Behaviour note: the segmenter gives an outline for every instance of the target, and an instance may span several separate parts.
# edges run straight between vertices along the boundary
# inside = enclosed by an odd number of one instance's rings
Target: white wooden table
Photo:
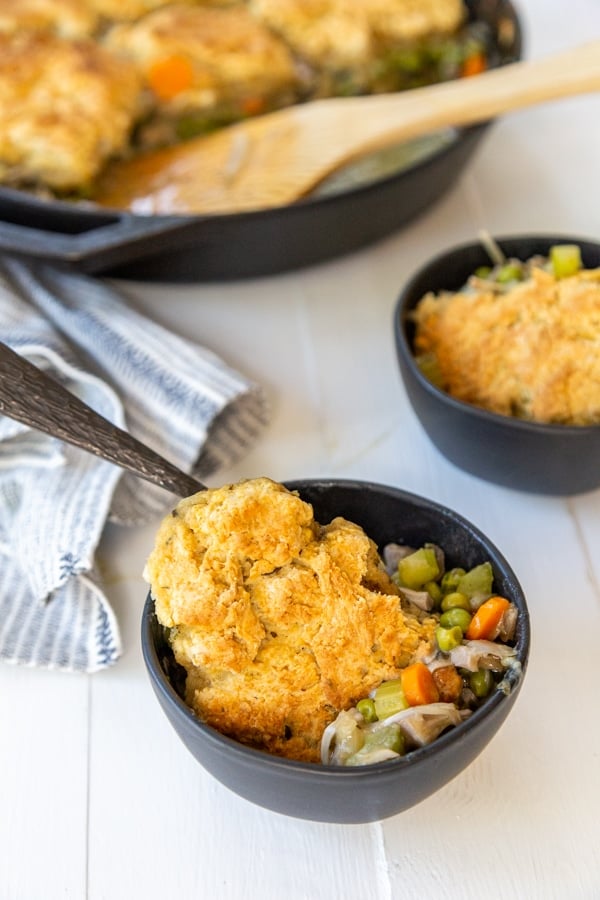
[[[126,652],[113,669],[88,677],[0,666],[0,900],[219,898],[226,900],[387,900],[391,898],[532,900],[600,898],[600,711],[598,665],[600,646],[600,491],[567,500],[529,496],[484,483],[450,466],[429,443],[409,405],[396,368],[391,325],[393,307],[402,282],[431,253],[473,237],[481,226],[496,234],[542,230],[600,238],[600,97],[563,101],[507,117],[490,132],[471,166],[450,194],[407,229],[356,255],[294,274],[221,286],[127,285],[151,317],[204,343],[266,386],[273,403],[273,423],[255,450],[236,469],[220,473],[214,484],[265,473],[278,479],[327,475],[383,481],[434,498],[468,516],[493,539],[515,568],[531,605],[533,643],[529,670],[513,713],[496,738],[463,774],[418,807],[381,823],[356,827],[315,824],[268,813],[231,794],[204,772],[172,732],[153,695],[140,658],[139,623],[146,590],[140,574],[155,531],[108,528],[99,550],[108,592],[121,624]],[[600,36],[600,0],[521,0],[528,56],[537,56]]]

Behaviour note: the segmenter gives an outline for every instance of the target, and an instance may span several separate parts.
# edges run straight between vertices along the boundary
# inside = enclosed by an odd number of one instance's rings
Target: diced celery
[[[493,574],[491,563],[484,562],[465,573],[459,580],[457,586],[456,591],[464,595],[469,598],[475,595],[488,595],[492,594]]]
[[[423,547],[411,554],[401,559],[398,565],[398,572],[401,584],[406,587],[415,590],[421,588],[428,582],[433,581],[439,577],[440,572],[435,552],[433,548],[427,548]]]
[[[582,268],[581,252],[578,245],[564,244],[562,245],[555,245],[550,248],[549,256],[554,276],[558,279],[568,277],[577,273]]]
[[[389,681],[383,682],[375,691],[373,698],[378,719],[384,719],[408,707],[401,683],[401,679],[397,678]]]
[[[356,766],[367,764],[371,761],[369,757],[381,750],[390,750],[399,755],[403,755],[405,751],[405,743],[404,736],[399,725],[394,722],[375,731],[366,733],[365,738],[365,743],[361,749],[346,760],[345,765],[350,766]]]
[[[381,748],[385,748],[393,750],[394,752],[401,753],[403,749],[403,736],[399,725],[394,722],[388,725],[366,734],[364,746],[365,750],[371,750]]]

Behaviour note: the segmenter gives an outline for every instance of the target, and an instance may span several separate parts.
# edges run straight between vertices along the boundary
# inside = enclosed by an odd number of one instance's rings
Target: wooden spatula
[[[473,124],[517,109],[568,96],[600,90],[600,40],[546,58],[510,64],[473,77],[394,94],[315,101],[242,122],[206,137],[194,139],[178,146],[114,165],[101,183],[95,200],[103,205],[150,213],[205,212],[238,212],[289,204],[306,195],[328,175],[363,154],[446,127]]]

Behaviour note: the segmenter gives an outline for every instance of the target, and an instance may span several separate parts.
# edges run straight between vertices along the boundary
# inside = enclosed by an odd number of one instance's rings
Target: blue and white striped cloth
[[[268,405],[263,390],[210,351],[173,334],[135,311],[109,283],[39,265],[33,266],[4,259],[0,284],[0,339],[57,378],[101,414],[159,452],[176,465],[202,479],[219,468],[236,462],[258,437],[268,420]],[[119,628],[94,565],[96,547],[107,519],[131,525],[150,522],[164,514],[174,500],[167,492],[91,455],[39,433],[0,415],[0,659],[8,662],[73,671],[94,672],[114,663],[122,653]]]

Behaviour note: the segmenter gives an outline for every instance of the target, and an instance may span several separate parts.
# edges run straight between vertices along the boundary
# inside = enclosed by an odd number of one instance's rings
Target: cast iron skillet
[[[468,161],[489,126],[489,122],[457,131],[440,147],[408,168],[346,188],[336,193],[317,195],[287,206],[248,213],[220,215],[144,216],[57,201],[43,200],[15,189],[0,188],[0,251],[48,261],[76,271],[144,280],[170,281],[223,280],[269,275],[320,262],[367,245],[398,229],[432,204],[449,188]],[[471,18],[487,23],[493,35],[494,49],[490,62],[494,67],[521,59],[521,30],[516,12],[509,0],[467,0]]]

